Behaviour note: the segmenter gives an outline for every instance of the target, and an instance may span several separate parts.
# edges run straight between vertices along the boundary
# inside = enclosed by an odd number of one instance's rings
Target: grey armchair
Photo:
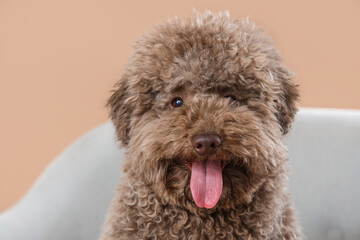
[[[60,239],[77,240],[85,240],[98,239],[107,209],[121,175],[121,160],[124,152],[117,145],[112,124],[108,122],[91,131],[77,140],[52,162],[22,200],[12,208],[0,215],[0,240],[56,240]],[[297,115],[292,131],[284,140],[288,146],[293,172],[290,176],[291,184],[291,193],[299,213],[299,218],[306,238],[314,240],[334,239],[360,240],[360,111],[312,109],[302,109]]]

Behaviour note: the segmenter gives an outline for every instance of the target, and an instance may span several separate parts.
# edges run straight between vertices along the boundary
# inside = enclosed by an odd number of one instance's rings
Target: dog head
[[[299,92],[291,80],[292,74],[282,66],[280,55],[272,45],[265,33],[247,20],[230,20],[226,13],[217,15],[206,13],[195,17],[184,22],[176,19],[160,25],[143,36],[135,45],[135,51],[121,80],[117,83],[114,91],[108,102],[111,117],[116,129],[118,138],[128,150],[124,171],[130,171],[151,186],[164,202],[176,204],[196,212],[200,209],[232,208],[236,205],[251,201],[253,195],[267,178],[275,175],[284,168],[285,150],[280,140],[288,131],[297,110],[295,104]]]

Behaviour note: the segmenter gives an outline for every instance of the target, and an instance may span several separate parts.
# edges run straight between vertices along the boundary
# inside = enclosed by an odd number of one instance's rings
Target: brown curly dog
[[[124,174],[108,214],[101,240],[137,239],[245,239],[300,239],[300,234],[287,189],[287,151],[281,140],[288,131],[296,113],[297,88],[291,80],[293,75],[282,65],[280,56],[264,32],[247,20],[231,20],[227,13],[213,14],[207,11],[183,21],[176,19],[165,22],[143,36],[135,45],[135,51],[122,78],[117,84],[108,104],[111,108],[110,115],[116,129],[118,138],[127,150],[123,169]]]

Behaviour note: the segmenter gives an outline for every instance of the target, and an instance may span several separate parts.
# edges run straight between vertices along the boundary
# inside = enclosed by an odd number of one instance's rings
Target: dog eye
[[[174,98],[171,103],[174,108],[180,107],[183,103],[183,100],[181,98],[177,97],[178,98]]]
[[[236,97],[232,95],[227,95],[223,97],[226,98],[230,99],[230,101],[237,101]]]

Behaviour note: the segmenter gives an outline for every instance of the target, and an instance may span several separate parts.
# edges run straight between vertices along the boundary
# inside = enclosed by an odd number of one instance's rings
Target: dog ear
[[[280,91],[277,97],[274,101],[276,112],[275,114],[284,135],[288,132],[294,119],[297,109],[296,104],[299,96],[299,92],[297,88],[298,86],[294,84],[292,80],[293,74],[283,67],[278,65],[272,72],[274,76],[275,80],[277,80],[280,84]]]
[[[114,89],[110,98],[109,98],[106,106],[111,108],[110,109],[109,115],[115,127],[118,139],[121,141],[122,145],[126,147],[129,141],[129,134],[131,127],[131,118],[133,110],[135,106],[132,103],[128,88],[128,78],[124,75],[119,82],[115,83]]]

